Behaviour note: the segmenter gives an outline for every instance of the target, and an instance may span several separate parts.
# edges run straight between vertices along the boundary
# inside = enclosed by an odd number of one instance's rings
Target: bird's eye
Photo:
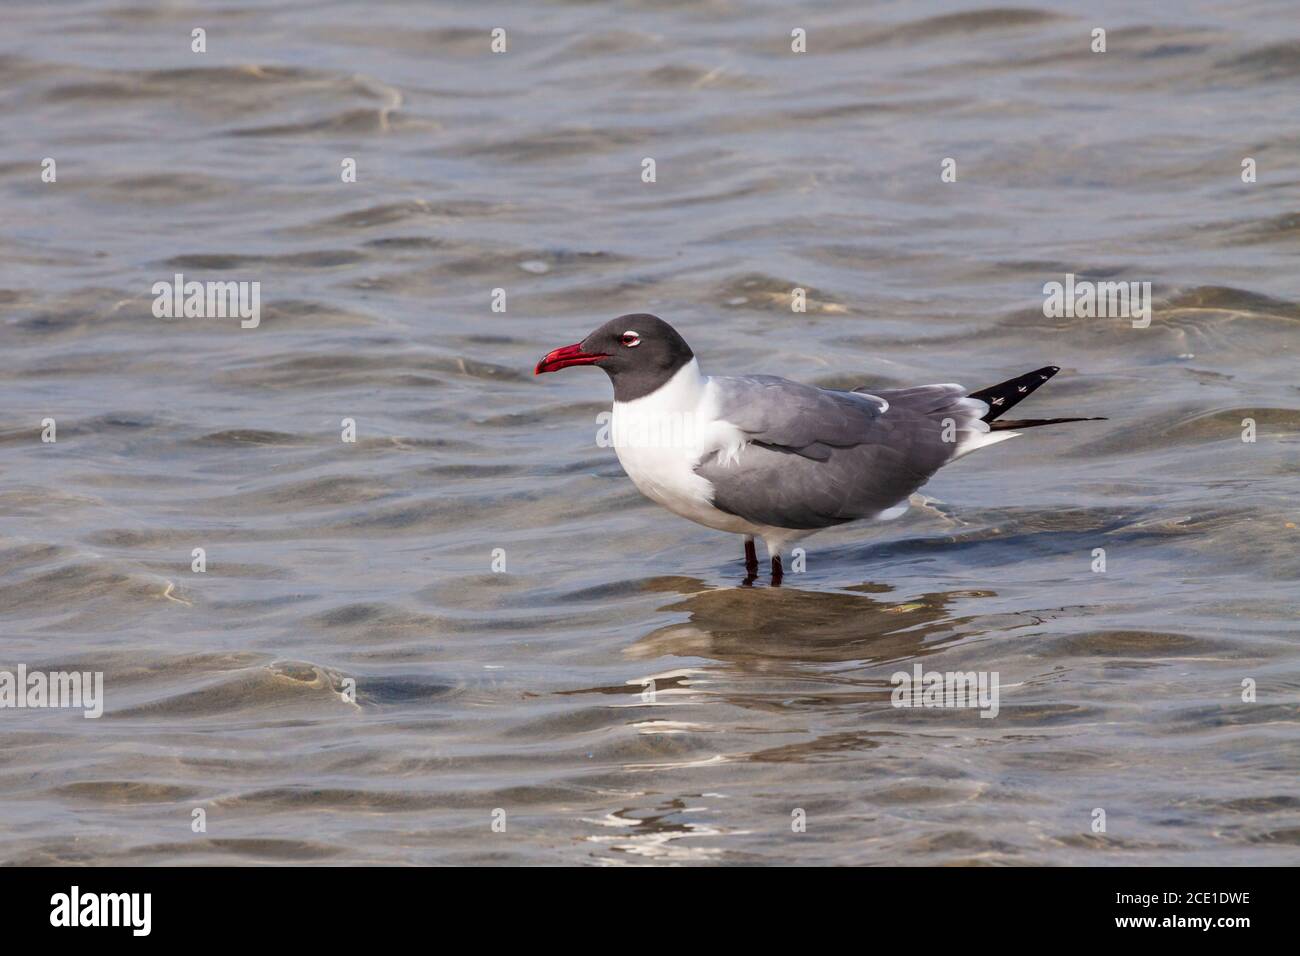
[[[623,345],[630,348],[636,347],[640,342],[640,338],[637,332],[628,330],[623,333],[620,340]]]

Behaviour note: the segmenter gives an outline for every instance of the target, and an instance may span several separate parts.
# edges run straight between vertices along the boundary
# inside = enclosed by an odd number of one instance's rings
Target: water
[[[68,711],[0,711],[0,859],[12,863],[729,863],[1296,864],[1300,835],[1296,630],[1297,279],[1300,16],[1291,3],[1101,4],[1083,17],[1062,2],[999,10],[973,3],[635,4],[460,5],[300,3],[192,9],[89,0],[0,10],[0,316],[0,666],[104,671],[107,705],[99,721]],[[775,372],[824,385],[988,384],[1051,362],[1064,369],[1025,414],[1109,416],[1110,421],[1039,430],[945,468],[924,490],[933,502],[892,523],[839,529],[808,540],[806,572],[743,591],[740,541],[673,518],[641,498],[594,437],[611,390],[594,369],[533,378],[536,358],[624,311],[654,311],[677,325],[712,372]],[[153,318],[151,285],[180,272],[188,279],[261,281],[262,321]],[[1154,320],[1044,318],[1042,286],[1066,276],[1153,282]],[[891,674],[923,667],[999,673],[1000,713],[891,707]],[[810,290],[807,314],[788,309],[793,286]],[[509,53],[488,52],[494,26],[507,28]],[[809,54],[790,53],[793,28],[807,29]],[[208,53],[189,52],[193,27],[206,28]],[[1095,26],[1108,29],[1106,54],[1088,50]],[[40,182],[42,158],[57,160],[57,183]],[[942,159],[956,159],[957,183],[940,183]],[[1242,158],[1256,159],[1258,182],[1241,182]],[[640,181],[644,157],[657,160],[657,183]]]

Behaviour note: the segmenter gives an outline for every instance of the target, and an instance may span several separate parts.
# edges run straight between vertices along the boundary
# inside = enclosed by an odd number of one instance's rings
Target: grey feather
[[[768,375],[712,378],[719,400],[719,417],[735,425],[758,442],[781,447],[808,458],[825,460],[833,447],[852,447],[870,439],[881,412],[881,406],[868,396],[819,388]]]
[[[937,385],[895,390],[843,392],[813,387],[770,376],[713,378],[720,400],[719,416],[740,428],[751,439],[735,460],[721,461],[714,455],[697,464],[696,471],[714,486],[714,506],[757,524],[794,529],[820,528],[875,515],[903,501],[957,453],[957,442],[950,439],[955,428],[959,435],[988,428],[974,425],[988,406],[965,400],[965,390],[955,385]]]

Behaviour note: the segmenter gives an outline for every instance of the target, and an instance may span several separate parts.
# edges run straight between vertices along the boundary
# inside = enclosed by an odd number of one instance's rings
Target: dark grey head
[[[654,315],[638,313],[621,316],[602,325],[577,344],[553,350],[537,364],[535,375],[574,365],[594,364],[605,370],[614,386],[615,400],[623,403],[653,393],[693,358],[693,352],[682,337],[666,322]]]

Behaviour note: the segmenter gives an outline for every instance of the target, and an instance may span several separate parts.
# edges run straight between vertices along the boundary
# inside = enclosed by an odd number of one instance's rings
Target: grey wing
[[[720,417],[735,425],[757,442],[782,447],[806,458],[825,459],[833,447],[852,447],[871,439],[885,403],[871,395],[818,388],[773,376],[760,375],[711,379],[718,397]]]
[[[796,529],[821,528],[877,514],[904,500],[957,453],[963,437],[980,430],[976,423],[988,406],[967,398],[961,386],[945,385],[872,392],[837,392],[766,376],[718,380],[720,416],[743,430],[751,441],[731,459],[710,456],[695,469],[714,486],[714,506],[757,524]]]

